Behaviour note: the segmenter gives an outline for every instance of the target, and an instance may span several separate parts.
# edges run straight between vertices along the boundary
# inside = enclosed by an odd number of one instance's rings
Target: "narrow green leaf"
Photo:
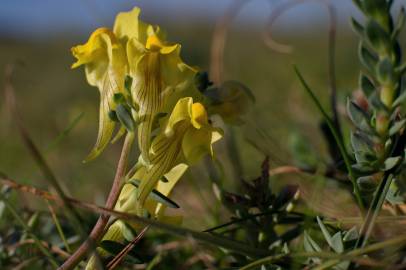
[[[406,99],[406,91],[402,91],[401,93],[395,101],[394,100],[393,107],[395,107],[401,105]]]
[[[355,226],[353,227],[349,230],[345,232],[343,237],[343,241],[346,242],[352,241],[358,238],[358,232],[356,227]]]
[[[368,195],[374,192],[377,186],[376,182],[375,181],[372,176],[362,176],[357,179],[357,182],[361,190],[364,194],[368,194]]]
[[[370,166],[370,163],[356,163],[358,164],[353,164],[352,167],[356,173],[361,174],[367,174],[376,172],[376,169],[372,166]]]
[[[377,66],[378,61],[378,57],[372,53],[361,43],[359,49],[359,57],[363,66],[365,67],[370,74],[375,74],[376,64]]]
[[[122,233],[126,241],[130,242],[134,240],[137,235],[136,231],[127,223],[123,222],[123,228]]]
[[[402,119],[402,120],[395,122],[391,127],[389,131],[389,135],[392,136],[399,132],[405,125],[406,121],[406,119]]]
[[[364,27],[357,21],[352,17],[351,18],[351,24],[353,29],[360,37],[364,37]]]
[[[115,256],[121,252],[122,250],[126,248],[126,245],[110,240],[103,240],[102,242],[101,240],[100,247],[102,248],[106,251],[113,256]],[[130,261],[134,264],[138,264],[143,263],[142,259],[136,254],[132,251],[131,251],[127,254],[126,259],[131,259]]]
[[[125,83],[124,81],[125,88],[131,96],[131,88],[133,80],[132,77],[127,75],[125,78]]]
[[[135,130],[135,124],[133,118],[132,118],[130,110],[122,104],[118,104],[120,105],[117,105],[116,112],[117,117],[119,120],[128,131],[132,131],[131,132]]]
[[[179,208],[179,205],[175,202],[164,195],[158,191],[154,189],[150,194],[149,196],[154,200],[167,206],[171,208]],[[130,179],[128,182],[134,186],[138,188],[140,183],[140,180],[136,179]]]
[[[357,132],[351,132],[351,144],[354,151],[355,156],[358,163],[362,163],[364,162],[369,163],[369,161],[373,161],[376,160],[375,154],[373,148],[373,143],[365,136],[361,136],[361,134]]]
[[[381,209],[393,179],[393,175],[385,175],[378,187],[375,193],[370,207],[362,227],[359,235],[365,235],[361,246],[362,249],[367,243],[370,235],[375,224],[376,219]],[[355,248],[359,246],[361,238],[358,238]]]
[[[126,100],[123,94],[121,93],[116,93],[113,95],[113,99],[116,104],[125,104],[126,102]]]
[[[338,233],[334,234],[332,238],[331,237],[332,244],[331,246],[333,250],[337,253],[341,253],[344,252],[344,246],[341,232],[336,232]]]
[[[336,129],[331,119],[326,112],[313,92],[305,81],[301,74],[296,66],[294,66],[294,70],[300,81],[302,85],[320,111],[324,118],[338,146],[346,167],[348,171],[348,174],[353,186],[355,196],[359,207],[362,209],[365,208],[355,179],[353,174],[351,165],[348,154],[341,136]]]
[[[304,234],[304,247],[305,251],[310,252],[321,252],[322,250],[318,244],[311,238],[309,234],[305,231]]]
[[[370,116],[360,107],[356,104],[350,100],[348,98],[347,103],[347,111],[350,118],[354,125],[361,130],[367,132],[371,132],[372,130],[369,121]]]
[[[360,77],[360,81],[359,83],[364,94],[367,98],[373,93],[376,91],[375,87],[371,80],[365,75],[361,73]]]
[[[384,162],[382,170],[385,171],[391,170],[392,169],[396,166],[402,161],[402,157],[400,156],[396,156],[398,157],[393,157],[387,158]]]
[[[322,232],[325,239],[330,247],[333,248],[334,244],[333,245],[333,240],[331,234],[330,234],[325,226],[319,217],[317,216],[316,218],[319,226]]]
[[[115,122],[119,122],[119,120],[117,116],[116,111],[112,110],[111,109],[108,113],[108,115],[109,119]]]
[[[394,83],[392,82],[396,81],[395,77],[394,70],[392,63],[389,58],[385,58],[381,60],[380,60],[377,66],[377,68],[376,72],[378,80],[383,84]]]
[[[398,16],[397,21],[391,36],[392,39],[396,39],[401,31],[404,25],[405,21],[406,14],[405,13],[405,8],[402,6]]]
[[[389,51],[389,47],[391,43],[390,38],[384,29],[374,20],[369,20],[366,26],[365,32],[370,45],[377,51],[383,54],[383,53],[387,53]],[[365,1],[369,3],[377,0],[373,1]]]

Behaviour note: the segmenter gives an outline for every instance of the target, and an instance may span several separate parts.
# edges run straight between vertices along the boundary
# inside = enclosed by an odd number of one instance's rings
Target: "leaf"
[[[371,174],[375,172],[376,172],[376,167],[375,169],[372,165],[371,167],[369,162],[367,163],[361,163],[353,164],[352,167],[354,170],[360,174]]]
[[[114,241],[108,240],[102,240],[99,246],[109,253],[114,256],[118,254],[125,248],[126,248],[126,245]],[[132,250],[127,254],[126,259],[130,259],[130,261],[134,264],[138,264],[143,263],[142,259]]]
[[[375,92],[375,87],[374,85],[369,78],[365,75],[361,73],[360,78],[360,83],[359,83],[364,94],[367,98],[373,93]]]
[[[125,88],[130,95],[131,95],[131,88],[133,80],[131,76],[127,75],[125,78],[125,83],[124,81]]]
[[[333,267],[334,270],[347,270],[350,264],[350,261],[344,261],[342,262],[341,262]]]
[[[357,183],[360,189],[360,190],[364,192],[364,194],[370,194],[374,192],[377,186],[377,185],[373,177],[371,176],[362,176],[357,179]]]
[[[384,53],[388,52],[390,44],[391,44],[390,39],[390,38],[383,28],[374,20],[370,19],[367,23],[365,31],[368,40],[371,46],[377,51],[383,54]],[[366,1],[369,2],[371,1]]]
[[[387,84],[392,83],[396,81],[394,73],[394,69],[392,63],[388,58],[383,58],[385,59],[380,60],[377,66],[377,68],[376,72],[378,80],[383,84]]]
[[[116,112],[117,111],[111,110],[108,112],[108,116],[110,120],[115,122],[119,122]]]
[[[100,242],[100,247],[107,251],[109,253],[113,255],[115,255],[119,253],[124,247],[125,249],[125,245],[122,244],[111,240],[104,240]]]
[[[351,132],[351,145],[355,152],[362,152],[369,153],[373,153],[373,144],[367,136],[363,136],[360,132]]]
[[[316,218],[319,226],[322,232],[325,239],[331,248],[332,246],[333,248],[333,241],[331,236],[327,229],[319,217],[317,216]]]
[[[149,196],[154,200],[167,206],[171,208],[179,208],[179,205],[175,202],[168,198],[158,191],[154,189],[150,194]],[[134,179],[130,179],[129,182],[131,184],[138,188],[140,184],[140,180]]]
[[[126,241],[130,242],[134,240],[137,235],[136,231],[127,223],[123,222],[122,234]]]
[[[389,135],[392,136],[399,132],[405,125],[406,121],[406,119],[401,119],[403,120],[398,121],[393,124],[389,130]]]
[[[117,117],[121,123],[127,130],[132,132],[133,131],[135,130],[135,123],[131,115],[131,113],[129,109],[122,104],[118,104],[116,109],[116,113]]]
[[[349,230],[344,233],[343,240],[345,242],[347,242],[355,240],[358,238],[358,231],[356,226],[353,227]]]
[[[377,56],[372,53],[366,48],[365,48],[363,44],[361,42],[359,49],[359,56],[360,60],[363,65],[368,71],[371,74],[375,74],[375,69],[378,62],[378,60]]]
[[[406,14],[405,13],[405,8],[402,6],[398,16],[397,21],[391,36],[392,39],[396,39],[401,31],[404,25],[405,21]]]
[[[351,24],[354,31],[361,37],[365,36],[364,35],[364,27],[357,21],[352,17],[351,18]]]
[[[392,169],[396,166],[401,162],[402,158],[401,156],[396,156],[398,157],[393,157],[387,158],[384,162],[382,170],[385,171],[391,170]]]
[[[372,131],[371,127],[369,123],[369,115],[364,111],[356,104],[355,103],[348,99],[347,102],[347,112],[351,120],[355,126],[361,130],[366,132],[370,132]]]
[[[340,253],[344,252],[344,247],[341,232],[337,232],[336,235],[335,233],[331,239],[332,241],[332,246],[331,246],[335,252]]]
[[[126,102],[126,100],[123,94],[121,93],[116,93],[113,95],[113,99],[116,104],[125,104]]]
[[[305,231],[304,234],[304,247],[305,251],[310,252],[321,252],[322,250],[318,244],[311,238],[309,234]]]
[[[402,91],[401,93],[396,99],[393,104],[393,107],[399,106],[400,105],[405,101],[406,97],[406,91]]]

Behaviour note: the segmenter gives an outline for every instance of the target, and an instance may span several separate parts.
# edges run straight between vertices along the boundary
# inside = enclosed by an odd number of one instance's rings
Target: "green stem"
[[[383,203],[385,199],[394,175],[389,175],[385,174],[383,178],[374,195],[370,208],[369,208],[364,222],[360,230],[358,238],[354,248],[363,247],[365,246],[371,233],[375,223],[377,217],[381,209]],[[361,238],[365,234],[364,238],[361,245]]]
[[[348,174],[353,186],[353,193],[362,212],[365,208],[364,203],[363,203],[358,185],[356,182],[351,165],[351,163],[343,142],[336,130],[332,121],[326,112],[313,92],[305,81],[300,72],[296,66],[294,67],[295,72],[304,88],[307,92],[319,110],[322,114],[338,146],[342,156],[345,164],[348,171]]]

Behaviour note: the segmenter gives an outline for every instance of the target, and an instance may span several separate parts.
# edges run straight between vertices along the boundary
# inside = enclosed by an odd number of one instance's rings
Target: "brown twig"
[[[107,264],[107,268],[108,270],[112,270],[116,268],[130,251],[134,248],[135,244],[143,237],[149,228],[149,226],[146,226],[126,247],[122,250]]]
[[[127,133],[123,146],[120,158],[118,163],[114,180],[109,194],[105,206],[106,209],[113,209],[120,193],[122,182],[122,180],[125,175],[129,156],[133,140],[134,140],[134,133]],[[107,224],[110,217],[110,213],[103,213],[99,218],[97,222],[91,232],[88,238],[74,253],[74,254],[59,267],[59,270],[67,270],[72,269],[80,262],[91,247],[91,242],[93,241],[97,243],[102,236],[105,228]]]

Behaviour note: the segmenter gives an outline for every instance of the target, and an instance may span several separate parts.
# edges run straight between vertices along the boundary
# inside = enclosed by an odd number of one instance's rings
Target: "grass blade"
[[[320,102],[314,93],[305,81],[303,77],[300,72],[296,66],[294,66],[294,70],[300,81],[305,90],[321,113],[333,135],[334,138],[338,146],[344,161],[346,167],[348,171],[348,174],[353,186],[353,191],[358,204],[361,210],[364,210],[364,204],[362,200],[358,185],[356,182],[352,169],[348,154],[345,148],[344,144],[342,140],[338,134],[331,119],[326,112],[322,106]]]

